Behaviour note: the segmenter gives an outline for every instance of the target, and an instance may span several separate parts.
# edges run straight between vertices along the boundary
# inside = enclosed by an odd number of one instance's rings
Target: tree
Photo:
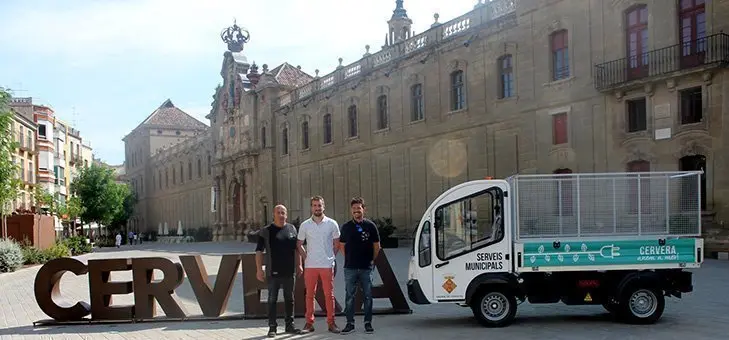
[[[71,235],[75,235],[76,223],[77,218],[79,218],[83,212],[84,209],[80,200],[77,196],[72,196],[67,200],[65,208],[68,219],[72,221],[71,226],[72,224],[72,230]],[[83,235],[83,230],[81,230],[81,234]]]
[[[51,194],[45,189],[39,186],[38,185],[35,189],[33,194],[35,202],[35,206],[39,209],[44,208],[48,209],[49,213],[55,215],[56,201],[53,195]]]
[[[111,224],[123,206],[124,201],[124,197],[118,183],[115,182],[113,170],[93,163],[87,168],[81,169],[79,174],[75,180],[71,183],[71,190],[73,194],[77,196],[83,208],[80,213],[81,220],[85,222],[95,222],[99,224],[107,226]]]
[[[122,204],[116,212],[112,221],[110,225],[113,227],[121,227],[125,225],[134,212],[134,208],[137,202],[137,197],[132,191],[127,184],[119,183],[115,183],[116,188],[115,189],[117,195],[121,196]]]
[[[7,238],[7,216],[10,212],[11,202],[18,197],[21,186],[21,182],[18,175],[19,167],[13,162],[12,157],[18,146],[12,130],[13,114],[8,105],[10,96],[3,88],[0,88],[0,214],[2,217],[2,234],[3,238]]]

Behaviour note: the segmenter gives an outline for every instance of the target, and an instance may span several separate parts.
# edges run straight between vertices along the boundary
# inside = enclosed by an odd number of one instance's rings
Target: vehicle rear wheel
[[[471,301],[471,307],[475,317],[483,326],[490,327],[503,327],[509,325],[515,317],[517,309],[516,299],[514,295],[503,289],[498,289],[494,290],[488,289],[484,289]]]
[[[660,319],[664,311],[665,305],[665,298],[662,290],[647,282],[643,281],[639,281],[625,288],[621,295],[622,297],[619,306],[620,315],[626,322],[636,324],[650,324],[654,323]]]

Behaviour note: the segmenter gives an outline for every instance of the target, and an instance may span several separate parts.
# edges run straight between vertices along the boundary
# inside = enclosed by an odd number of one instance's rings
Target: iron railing
[[[697,68],[704,66],[726,66],[729,62],[729,35],[724,33],[716,34],[651,51],[638,55],[623,58],[599,64],[594,67],[595,86],[596,90],[609,90],[641,79],[670,74],[678,71]]]
[[[698,171],[668,172],[583,173],[579,174],[518,175],[508,178],[515,196],[514,218],[518,226],[516,235],[517,239],[538,238],[586,237],[601,237],[690,236],[701,235],[701,178],[704,174]]]

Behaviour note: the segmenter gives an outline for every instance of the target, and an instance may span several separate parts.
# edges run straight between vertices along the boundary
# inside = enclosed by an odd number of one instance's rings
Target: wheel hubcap
[[[648,290],[643,289],[637,291],[633,293],[630,299],[630,307],[631,311],[635,316],[643,318],[648,317],[655,313],[657,306],[657,299],[654,293]]]
[[[489,293],[483,298],[481,307],[482,313],[486,319],[493,321],[497,321],[503,319],[508,313],[510,308],[508,300],[503,294],[499,293]]]

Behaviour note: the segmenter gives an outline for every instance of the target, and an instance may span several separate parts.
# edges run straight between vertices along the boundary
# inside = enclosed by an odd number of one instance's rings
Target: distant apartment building
[[[67,123],[57,118],[53,109],[44,105],[33,104],[32,98],[12,98],[10,104],[12,109],[25,119],[34,124],[33,138],[29,139],[25,131],[25,142],[32,145],[34,151],[31,156],[32,163],[26,164],[34,175],[33,183],[64,202],[70,193],[70,184],[78,173],[77,168],[83,166],[88,166],[93,160],[93,151],[90,144],[82,139],[80,132]]]
[[[56,195],[60,200],[65,202],[66,198],[70,195],[71,189],[70,185],[79,173],[78,169],[82,167],[88,167],[93,160],[93,153],[90,144],[82,139],[80,131],[72,127],[66,122],[56,119],[54,123],[55,131],[55,145],[54,170]]]
[[[14,140],[18,143],[18,147],[12,157],[13,162],[18,166],[18,177],[22,182],[21,190],[17,198],[11,204],[12,211],[29,209],[33,204],[33,193],[36,183],[35,159],[37,150],[35,145],[37,126],[32,119],[32,115],[26,113],[28,111],[12,109],[13,116],[14,120],[12,124],[11,129]]]

